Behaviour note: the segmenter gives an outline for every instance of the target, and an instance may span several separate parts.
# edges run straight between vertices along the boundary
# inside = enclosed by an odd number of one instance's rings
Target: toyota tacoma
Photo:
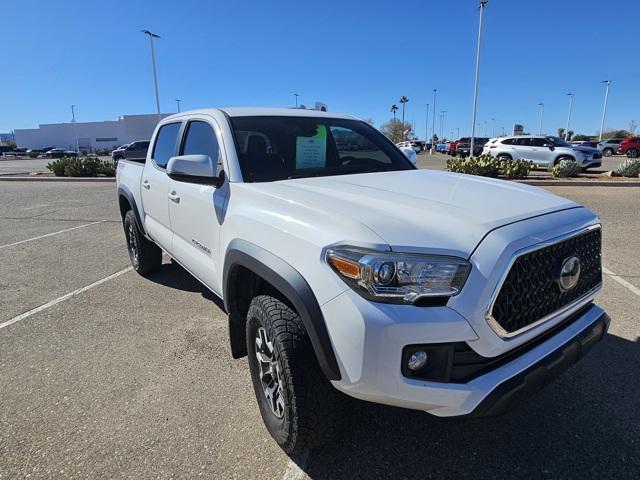
[[[416,168],[395,145],[370,125],[351,116],[301,109],[223,108],[184,112],[162,119],[155,129],[144,164],[124,159],[117,165],[117,192],[131,263],[138,274],[149,275],[161,267],[163,250],[222,300],[226,309],[231,356],[247,358],[259,410],[269,432],[288,454],[325,442],[341,426],[340,416],[349,397],[394,406],[420,410],[439,416],[487,416],[499,414],[535,392],[581,357],[606,334],[610,318],[593,301],[602,284],[600,221],[589,209],[541,189],[506,181]]]

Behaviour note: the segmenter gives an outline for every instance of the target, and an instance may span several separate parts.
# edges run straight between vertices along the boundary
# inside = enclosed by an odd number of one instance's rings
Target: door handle
[[[148,190],[150,189],[150,184],[148,180],[144,180],[142,184],[143,188],[144,188]]]
[[[179,203],[180,201],[180,197],[175,193],[177,192],[173,191],[168,194],[169,199],[175,203]]]

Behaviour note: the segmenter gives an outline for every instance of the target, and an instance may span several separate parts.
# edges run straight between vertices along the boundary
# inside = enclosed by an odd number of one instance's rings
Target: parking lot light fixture
[[[538,105],[540,108],[540,114],[539,131],[539,135],[542,135],[543,133],[543,125],[544,107],[544,103],[539,103]]]
[[[180,105],[180,103],[183,101],[180,99],[175,99],[177,106],[177,112],[179,113],[181,112]]]
[[[599,141],[602,141],[603,132],[606,113],[608,101],[609,89],[611,84],[611,80],[604,80],[606,81],[601,82],[605,84],[605,94],[603,110],[601,121],[599,136]]]
[[[295,102],[295,107],[298,108],[298,100],[299,94],[295,93],[294,92]]]
[[[495,137],[495,118],[491,118],[492,124],[492,137]]]
[[[75,142],[76,146],[76,152],[80,153],[79,152],[79,145],[78,138],[76,121],[75,116],[75,109],[76,105],[72,103],[71,107],[72,115],[72,121],[74,129]]]
[[[483,25],[483,13],[489,0],[480,0],[479,11],[480,9],[477,43],[476,66],[475,70],[474,93],[473,98],[472,121],[472,127],[470,143],[470,156],[473,156],[474,148],[474,142],[476,121],[477,105],[479,74],[480,60],[481,44]]]
[[[567,140],[570,124],[574,95],[573,93],[569,93],[565,94],[569,97],[569,105],[568,114],[564,138],[565,142]]]
[[[157,110],[158,120],[160,120],[160,108],[159,95],[156,64],[154,43],[154,39],[162,38],[158,35],[146,29],[141,31],[143,34],[148,35],[150,42],[152,62],[153,73],[155,92]]]

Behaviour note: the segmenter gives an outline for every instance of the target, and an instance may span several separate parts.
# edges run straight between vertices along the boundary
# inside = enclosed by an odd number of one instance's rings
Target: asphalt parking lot
[[[640,478],[640,323],[637,316],[640,309],[640,187],[549,187],[551,191],[585,204],[601,215],[604,226],[604,288],[598,301],[613,318],[609,334],[586,358],[521,407],[501,417],[477,420],[436,418],[420,412],[357,403],[340,439],[300,462],[301,472],[269,437],[258,412],[245,360],[233,360],[228,353],[226,318],[218,302],[186,272],[169,261],[149,280],[131,272],[112,184],[10,182],[0,186],[0,478],[308,478],[315,479],[394,478]]]

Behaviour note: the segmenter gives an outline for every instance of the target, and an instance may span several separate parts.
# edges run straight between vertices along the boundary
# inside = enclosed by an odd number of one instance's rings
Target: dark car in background
[[[122,146],[112,151],[111,156],[114,161],[125,160],[123,159],[144,163],[146,157],[150,142],[149,140],[139,140]]]
[[[54,148],[45,152],[45,158],[52,158],[73,157],[78,157],[78,152],[61,148]]]
[[[461,156],[466,157],[470,156],[471,138],[469,137],[463,137],[458,140],[456,147],[456,154]],[[486,137],[474,137],[474,147],[473,156],[477,156],[481,154],[483,150],[484,145],[490,140]]]

